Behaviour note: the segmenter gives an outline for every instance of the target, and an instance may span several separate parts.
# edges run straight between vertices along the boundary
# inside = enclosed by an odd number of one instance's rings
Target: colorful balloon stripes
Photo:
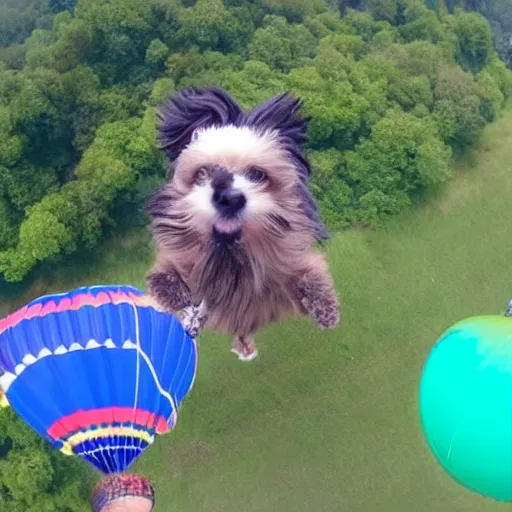
[[[65,453],[78,455],[106,474],[125,471],[143,451],[154,442],[155,436],[172,430],[176,423],[179,407],[193,385],[197,367],[197,345],[176,317],[157,310],[141,290],[127,286],[97,286],[75,290],[68,293],[46,296],[33,301],[0,322],[0,385],[10,405],[34,430]]]

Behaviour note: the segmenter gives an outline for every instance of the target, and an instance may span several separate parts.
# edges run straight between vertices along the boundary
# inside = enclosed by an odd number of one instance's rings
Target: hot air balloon
[[[419,399],[422,428],[429,447],[439,463],[453,479],[470,490],[499,501],[512,502],[512,300],[504,315],[485,315],[468,318],[455,323],[442,334],[427,358],[421,378]]]
[[[0,384],[5,400],[27,424],[65,454],[79,456],[106,475],[124,472],[154,441],[156,436],[170,431],[175,427],[180,406],[194,384],[197,366],[197,348],[195,339],[204,321],[200,305],[188,309],[180,319],[159,309],[143,291],[127,286],[96,286],[76,289],[68,293],[44,296],[31,302],[21,309],[0,321]]]

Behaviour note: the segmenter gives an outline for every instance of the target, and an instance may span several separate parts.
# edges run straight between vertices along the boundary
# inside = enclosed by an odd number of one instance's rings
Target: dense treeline
[[[458,10],[473,11],[480,13],[488,19],[494,32],[494,41],[496,50],[510,68],[512,64],[512,0],[425,0],[425,5],[439,14],[448,13],[452,14]],[[334,0],[332,4],[336,6],[344,14],[348,8],[371,12],[373,16],[395,21],[397,25],[402,23],[404,10],[407,3],[385,2],[366,0]]]
[[[487,20],[477,13],[426,7],[420,0],[367,0],[366,12],[351,9],[350,4],[321,0],[151,0],[144,2],[137,0],[1,0],[0,7],[0,222],[0,274],[8,281],[20,281],[41,261],[55,261],[77,251],[93,249],[106,233],[123,225],[146,222],[140,210],[143,199],[165,176],[165,161],[156,148],[155,106],[176,88],[191,85],[220,85],[233,94],[246,108],[285,89],[304,97],[306,113],[312,116],[308,149],[315,171],[311,186],[319,202],[322,216],[333,230],[354,224],[375,225],[386,216],[396,214],[431,187],[449,179],[451,155],[474,143],[485,123],[493,121],[512,91],[512,75],[493,49],[493,33]]]

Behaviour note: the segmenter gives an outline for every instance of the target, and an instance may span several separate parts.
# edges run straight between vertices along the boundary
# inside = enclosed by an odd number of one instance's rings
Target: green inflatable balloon
[[[424,367],[420,387],[420,411],[423,430],[429,446],[441,466],[459,483],[471,490],[496,500],[512,502],[512,317],[494,315],[469,318],[455,324],[444,332],[431,352]]]

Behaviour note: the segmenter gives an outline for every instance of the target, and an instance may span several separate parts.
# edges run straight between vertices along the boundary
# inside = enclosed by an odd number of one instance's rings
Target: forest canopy
[[[43,262],[56,262],[76,252],[93,250],[113,230],[146,223],[142,208],[145,196],[165,179],[166,161],[157,148],[155,107],[176,89],[186,86],[222,86],[246,108],[286,90],[304,99],[304,113],[312,117],[306,149],[314,168],[311,184],[323,218],[333,231],[354,225],[377,226],[384,218],[398,213],[450,177],[452,157],[475,143],[484,125],[494,120],[512,93],[512,74],[495,50],[495,38],[490,24],[483,15],[444,5],[443,1],[399,0],[369,0],[365,3],[324,0],[22,0],[0,0],[0,269],[5,281],[21,281]]]

